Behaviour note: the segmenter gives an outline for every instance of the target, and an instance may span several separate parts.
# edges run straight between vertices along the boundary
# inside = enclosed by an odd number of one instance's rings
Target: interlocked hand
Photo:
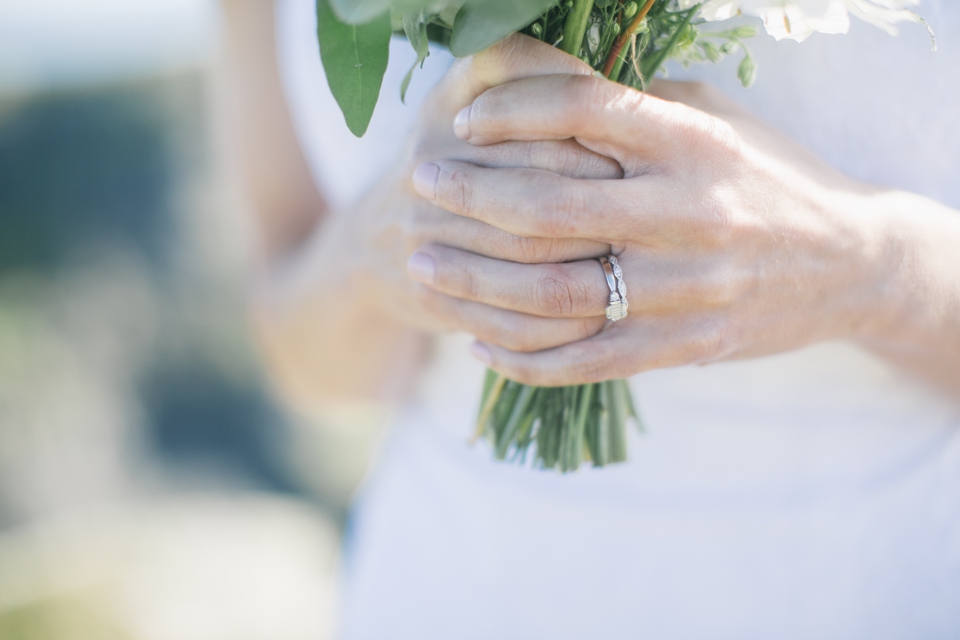
[[[869,198],[873,191],[833,171],[711,90],[697,84],[661,82],[648,95],[591,75],[556,74],[517,79],[486,90],[456,117],[456,135],[479,148],[508,141],[571,140],[596,153],[618,161],[623,179],[580,179],[537,168],[492,168],[439,155],[414,173],[419,194],[444,209],[522,237],[593,240],[613,246],[631,291],[629,317],[600,331],[610,292],[596,259],[547,264],[510,264],[448,246],[427,245],[411,258],[413,276],[440,293],[515,312],[519,319],[479,336],[474,354],[511,379],[538,385],[578,384],[626,376],[649,369],[776,353],[823,339],[849,337],[868,321],[882,287],[882,217],[870,214]],[[561,328],[572,319],[599,321],[594,335],[573,340]]]

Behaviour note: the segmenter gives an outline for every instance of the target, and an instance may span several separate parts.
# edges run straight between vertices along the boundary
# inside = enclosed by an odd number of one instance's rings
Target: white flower
[[[705,0],[700,11],[701,17],[708,21],[726,20],[740,14],[760,17],[768,33],[778,40],[789,39],[803,41],[813,32],[836,34],[847,33],[850,24],[849,15],[853,15],[883,29],[892,35],[898,33],[895,24],[902,21],[920,22],[918,15],[906,7],[919,5],[919,0]],[[694,6],[699,0],[679,0],[680,7],[684,9]]]

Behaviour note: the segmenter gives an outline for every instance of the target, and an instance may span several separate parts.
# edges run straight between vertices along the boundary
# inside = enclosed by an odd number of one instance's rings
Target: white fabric
[[[348,543],[341,637],[348,639],[609,638],[853,639],[960,638],[960,409],[873,357],[847,344],[829,343],[759,360],[649,372],[632,379],[647,433],[631,436],[630,464],[566,476],[492,462],[487,447],[467,447],[483,370],[467,354],[468,336],[444,337],[415,398],[403,409],[354,509]],[[758,83],[748,91],[736,86],[735,61],[674,74],[708,81],[848,174],[860,179],[921,192],[957,208],[960,199],[960,3],[924,0],[921,11],[938,33],[940,50],[932,55],[923,27],[908,25],[897,39],[855,21],[849,36],[814,36],[801,45],[760,36],[752,45],[760,66]],[[424,93],[450,60],[435,53],[413,84],[411,105],[400,107],[396,90],[413,56],[397,41],[376,117],[364,141],[352,140],[325,86],[316,54],[310,0],[286,0],[280,10],[282,68],[295,118],[318,179],[339,204],[354,198],[392,159]]]

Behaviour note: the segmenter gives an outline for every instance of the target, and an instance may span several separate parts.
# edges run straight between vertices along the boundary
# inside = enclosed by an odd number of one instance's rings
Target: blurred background
[[[253,235],[223,133],[219,8],[213,0],[0,0],[0,640],[69,639],[315,639],[328,637],[335,594],[332,587],[344,510],[377,437],[376,424],[346,427],[286,414],[273,398],[261,373],[245,322],[244,299]]]

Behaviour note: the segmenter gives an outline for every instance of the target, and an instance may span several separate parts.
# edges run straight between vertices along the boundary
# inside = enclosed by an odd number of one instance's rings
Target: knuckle
[[[452,207],[452,212],[470,216],[474,209],[474,197],[475,193],[473,181],[465,170],[456,168],[442,170],[438,184],[438,192],[442,192],[448,205]]]
[[[549,269],[538,278],[535,290],[536,309],[549,316],[563,317],[573,315],[576,303],[575,296],[577,295],[574,291],[577,285],[558,267]]]
[[[733,353],[735,341],[733,326],[725,320],[714,318],[701,327],[693,341],[694,351],[692,361],[699,363],[709,363],[721,360]]]
[[[461,294],[469,299],[475,300],[481,297],[483,292],[481,282],[475,270],[468,266],[463,265],[456,268],[457,278],[457,288]]]
[[[726,166],[735,166],[735,162],[743,153],[742,139],[732,124],[722,119],[691,107],[680,107],[680,112],[675,120],[676,134],[686,153]]]
[[[576,126],[582,123],[581,119],[585,114],[592,114],[604,111],[607,107],[611,98],[610,92],[613,85],[592,75],[572,75],[567,78],[565,88],[569,96],[564,102],[572,108],[567,111],[571,120],[570,125]]]
[[[711,289],[709,298],[711,303],[719,307],[729,307],[736,303],[740,298],[743,292],[742,279],[736,271],[727,265],[722,265],[713,271],[709,280]]]
[[[731,123],[723,119],[711,116],[706,116],[704,125],[708,132],[716,148],[720,151],[722,151],[729,162],[731,156],[739,157],[742,152],[743,148],[742,140],[739,134]]]
[[[544,188],[545,193],[538,199],[540,213],[540,230],[545,237],[566,237],[575,236],[580,226],[580,221],[587,205],[587,200],[583,191],[579,186],[569,185],[559,188],[555,184]]]

